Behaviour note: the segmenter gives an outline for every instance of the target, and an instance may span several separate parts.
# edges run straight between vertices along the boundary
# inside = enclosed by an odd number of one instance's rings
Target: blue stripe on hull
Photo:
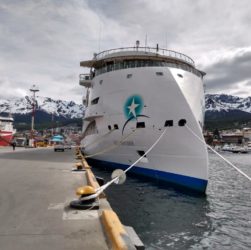
[[[196,178],[177,174],[160,171],[141,167],[136,167],[135,165],[130,171],[130,173],[136,174],[136,175],[148,177],[152,179],[157,179],[162,182],[171,184],[176,185],[179,187],[183,187],[183,189],[188,189],[201,193],[205,193],[208,181],[206,180]],[[112,162],[104,161],[93,159],[88,159],[89,164],[95,166],[102,166],[114,169],[120,168],[121,169],[125,169],[130,166],[128,165]]]

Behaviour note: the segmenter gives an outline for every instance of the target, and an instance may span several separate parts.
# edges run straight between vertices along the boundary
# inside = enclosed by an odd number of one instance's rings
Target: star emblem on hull
[[[127,99],[124,104],[124,113],[127,120],[126,121],[124,124],[122,131],[122,135],[126,126],[129,122],[134,120],[138,121],[138,118],[141,117],[149,118],[148,116],[141,114],[144,106],[143,99],[140,95],[135,94],[127,98]]]
[[[136,119],[138,115],[140,115],[142,111],[143,107],[143,100],[141,96],[136,94],[127,98],[127,99],[124,104],[124,113],[126,118],[129,119]]]
[[[136,104],[134,98],[133,99],[131,105],[127,107],[129,110],[129,114],[130,116],[131,112],[136,119],[137,114],[136,116],[136,112],[135,109],[141,104]]]

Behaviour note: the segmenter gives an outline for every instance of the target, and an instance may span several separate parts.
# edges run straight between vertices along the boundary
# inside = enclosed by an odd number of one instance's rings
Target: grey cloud
[[[83,19],[89,16],[89,21],[95,24],[96,15],[88,10],[84,4],[79,4],[78,1],[43,1],[39,2],[31,1],[6,1],[0,3],[1,20],[0,27],[1,32],[0,37],[1,42],[0,47],[1,58],[0,59],[0,79],[5,82],[0,84],[0,94],[7,87],[13,90],[22,87],[25,92],[30,86],[34,82],[41,85],[41,91],[45,95],[49,95],[60,96],[62,84],[67,91],[69,80],[73,82],[74,78],[69,76],[75,74],[76,78],[74,82],[77,86],[77,79],[80,72],[79,61],[90,54],[88,44],[93,38],[94,34],[90,30],[90,24]],[[66,91],[59,97],[68,99],[70,95]],[[87,40],[86,33],[90,40]],[[9,96],[12,91],[8,91]],[[86,29],[88,32],[82,32]]]
[[[251,78],[249,81],[245,83],[246,86],[250,86],[251,88]]]
[[[79,67],[79,61],[92,58],[93,52],[123,46],[132,46],[138,38],[144,46],[145,35],[148,35],[148,45],[153,46],[159,43],[160,47],[165,47],[185,53],[193,58],[203,71],[207,71],[207,82],[210,89],[222,89],[237,86],[238,81],[250,80],[247,68],[249,57],[246,53],[242,58],[237,57],[231,61],[220,61],[210,68],[202,59],[210,55],[210,51],[225,49],[236,49],[251,46],[251,35],[247,31],[250,27],[251,4],[249,0],[238,1],[234,0],[206,0],[202,1],[196,0],[157,0],[153,1],[145,0],[108,0],[104,1],[92,0],[45,0],[41,1],[27,0],[22,1],[16,0],[0,0],[0,95],[24,95],[33,83],[40,85],[41,95],[65,99],[75,98],[81,101],[80,94],[85,91],[78,86],[78,75],[88,70]],[[238,62],[239,66],[233,67]]]
[[[242,82],[248,81],[250,85],[251,79],[251,72],[250,68],[251,58],[251,51],[246,52],[237,54],[234,58],[228,59],[224,59],[209,67],[204,70],[207,72],[208,78],[207,80],[207,76],[205,82],[208,89],[211,90],[227,89],[232,88],[230,89],[238,88],[238,84]]]
[[[233,95],[242,96],[247,96],[247,91],[239,90],[234,91],[232,93]]]
[[[144,39],[146,33],[148,33],[149,42],[154,44],[158,42],[164,47],[167,39],[167,44],[170,49],[182,49],[184,53],[205,48],[209,50],[223,46],[244,46],[249,45],[251,40],[249,36],[243,32],[250,28],[246,18],[251,11],[251,6],[248,0],[239,1],[231,0],[192,1],[186,0],[157,0],[153,1],[143,0],[126,1],[120,0],[101,1],[95,0],[89,0],[88,5],[102,17],[108,17],[121,24],[121,26],[129,31],[136,30],[138,39]],[[130,35],[134,40],[135,36],[131,31]],[[201,54],[202,50],[195,53]],[[205,49],[204,53],[208,52]]]

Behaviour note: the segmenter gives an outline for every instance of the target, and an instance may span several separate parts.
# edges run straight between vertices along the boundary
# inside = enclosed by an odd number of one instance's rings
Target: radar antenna
[[[138,39],[136,42],[136,48],[137,52],[140,44],[140,41]]]

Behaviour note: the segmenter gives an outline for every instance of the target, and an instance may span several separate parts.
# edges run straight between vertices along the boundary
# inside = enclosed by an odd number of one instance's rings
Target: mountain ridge
[[[245,125],[251,126],[251,97],[244,98],[236,96],[224,94],[205,94],[205,128],[221,128],[236,127]],[[76,121],[80,124],[85,112],[85,105],[77,104],[73,101],[67,101],[39,96],[36,99],[36,113],[35,120],[39,123],[44,123],[44,127],[53,123],[53,120],[59,122],[67,122]],[[32,110],[32,104],[33,100],[32,97],[26,96],[22,98],[8,99],[0,99],[0,115],[3,114],[8,115],[10,112],[14,117],[16,124],[23,123],[29,124]]]
[[[205,97],[205,127],[210,129],[211,128],[219,128],[223,129],[234,128],[238,128],[246,126],[248,127],[251,126],[251,97],[242,98],[237,96],[222,94],[207,94]]]
[[[48,97],[37,96],[35,102],[36,108],[36,112],[41,111],[56,117],[62,117],[67,119],[71,119],[82,118],[85,110],[84,106],[80,104],[77,104],[73,101],[66,101],[57,99],[53,99]],[[26,96],[25,97],[9,99],[0,99],[0,113],[10,113],[13,115],[17,114],[22,115],[26,115],[32,112],[33,97]]]
[[[233,110],[239,110],[244,112],[251,113],[251,97],[248,97],[244,98],[236,96],[224,94],[206,94],[205,99],[205,107],[206,112],[208,111],[212,111],[216,112],[225,111],[227,112]]]

